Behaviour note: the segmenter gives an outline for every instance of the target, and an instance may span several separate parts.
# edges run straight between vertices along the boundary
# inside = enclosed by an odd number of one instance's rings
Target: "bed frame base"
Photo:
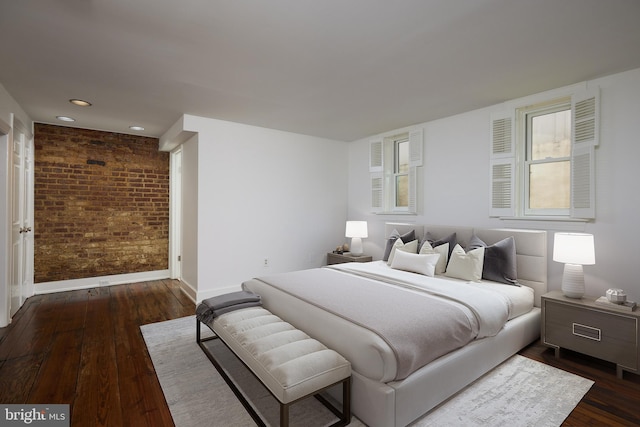
[[[352,409],[355,416],[367,425],[373,427],[406,426],[420,418],[444,401],[525,347],[539,338],[540,308],[534,308],[531,312],[512,320],[499,335],[475,341],[471,345],[448,354],[415,372],[406,380],[383,383],[376,382],[353,371],[352,376],[353,384]],[[335,400],[340,401],[340,396],[332,390],[330,393]]]

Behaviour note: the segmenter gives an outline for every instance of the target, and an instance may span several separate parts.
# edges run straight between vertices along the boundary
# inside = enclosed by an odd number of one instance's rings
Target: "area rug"
[[[521,356],[515,355],[411,425],[416,427],[439,426],[559,426],[575,407],[592,385],[592,381]],[[176,427],[186,427],[208,425],[219,426],[253,426],[254,422],[214,367],[195,342],[195,316],[141,326],[141,330]],[[278,425],[278,405],[268,392],[226,348],[215,340],[207,344],[221,361],[227,372],[244,392],[268,425]],[[291,425],[329,425],[337,419],[315,399],[307,399],[291,407]],[[356,427],[365,425],[354,417],[350,426]],[[207,327],[202,327],[203,335],[210,333]]]

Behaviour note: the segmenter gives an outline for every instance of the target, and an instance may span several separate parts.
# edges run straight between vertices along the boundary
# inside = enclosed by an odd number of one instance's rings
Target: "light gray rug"
[[[414,423],[414,427],[435,426],[559,426],[594,383],[592,381],[521,356],[517,354]],[[141,330],[176,426],[185,427],[208,425],[219,426],[252,426],[253,421],[214,367],[195,342],[195,316],[141,326]],[[208,343],[234,380],[248,396],[254,407],[270,425],[278,425],[278,405],[265,388],[216,340]],[[291,406],[291,425],[328,425],[335,421],[335,417],[315,399],[308,399]],[[354,416],[350,427],[364,426]],[[210,333],[207,327],[202,327],[203,337]]]

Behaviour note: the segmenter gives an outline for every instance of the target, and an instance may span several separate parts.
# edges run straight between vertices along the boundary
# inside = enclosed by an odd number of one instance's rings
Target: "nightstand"
[[[552,291],[542,296],[542,322],[541,337],[542,343],[555,349],[555,356],[559,357],[561,348],[572,350],[615,363],[618,378],[623,378],[623,371],[638,373],[640,367],[639,358],[639,349],[640,333],[638,328],[639,324],[640,312],[604,307],[595,304],[596,297],[590,297],[586,296],[580,299],[567,298],[559,291]]]
[[[353,255],[349,252],[345,252],[341,254],[331,252],[327,254],[327,265],[352,262],[372,262],[372,256],[368,256],[364,255],[358,256]]]

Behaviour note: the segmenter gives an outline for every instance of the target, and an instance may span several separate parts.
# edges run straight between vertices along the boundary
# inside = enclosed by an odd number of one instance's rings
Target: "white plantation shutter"
[[[515,145],[514,114],[511,112],[492,115],[491,120],[490,142],[491,146],[490,167],[490,216],[496,217],[515,216]]]
[[[571,217],[576,218],[592,219],[595,218],[595,176],[594,172],[595,150],[594,146],[574,146],[572,151],[571,162],[571,206],[570,213]]]
[[[515,157],[514,119],[514,114],[511,112],[493,114],[491,118],[491,152],[492,158],[503,157]]]
[[[599,90],[596,88],[595,90],[585,91],[572,96],[572,134],[574,146],[598,146],[599,142]]]
[[[409,213],[417,213],[418,209],[418,190],[419,184],[417,168],[423,166],[423,148],[424,144],[423,139],[423,129],[416,129],[409,132],[409,164],[410,166],[408,176],[408,209]]]
[[[408,175],[408,209],[409,213],[417,213],[418,203],[418,186],[417,171],[417,167],[410,167]]]
[[[383,142],[380,138],[380,140],[374,140],[370,141],[369,154],[369,171],[373,173],[374,172],[383,172]]]
[[[409,155],[410,167],[418,167],[423,165],[423,129],[417,129],[409,132]]]
[[[369,141],[369,167],[370,175],[371,207],[374,213],[383,211],[384,205],[383,167],[383,139]]]
[[[575,94],[572,98],[572,139],[571,162],[571,199],[570,216],[574,218],[591,219],[595,218],[595,149],[599,144],[599,88]]]
[[[491,173],[490,216],[497,217],[510,217],[515,215],[514,197],[515,167],[515,159],[497,159],[490,162]]]
[[[374,212],[381,212],[384,206],[383,187],[383,172],[376,172],[370,174],[371,194],[371,207]]]

